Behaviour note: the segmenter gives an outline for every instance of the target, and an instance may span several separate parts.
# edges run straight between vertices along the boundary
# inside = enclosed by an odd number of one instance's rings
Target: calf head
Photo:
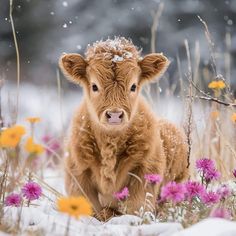
[[[79,54],[66,54],[61,57],[59,64],[62,70],[69,80],[82,86],[85,93],[86,101],[90,116],[96,123],[106,129],[121,130],[131,122],[136,111],[139,94],[142,86],[145,82],[149,82],[159,77],[164,73],[170,63],[167,58],[161,54],[155,53],[149,54],[142,58],[140,56],[140,51],[135,47],[131,41],[124,38],[116,38],[113,40],[99,41],[88,47],[84,58]]]

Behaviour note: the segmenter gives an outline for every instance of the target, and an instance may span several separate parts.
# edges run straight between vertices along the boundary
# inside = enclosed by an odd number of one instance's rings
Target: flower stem
[[[65,236],[69,236],[69,230],[70,226],[71,218],[72,217],[68,216],[67,224],[65,234]]]
[[[31,171],[29,171],[28,181],[29,183],[32,179],[32,176]],[[28,200],[27,205],[29,208],[30,204],[30,200]]]
[[[23,206],[23,202],[21,202],[21,204],[20,208],[18,212],[17,226],[18,231],[20,231],[20,225],[22,214]]]

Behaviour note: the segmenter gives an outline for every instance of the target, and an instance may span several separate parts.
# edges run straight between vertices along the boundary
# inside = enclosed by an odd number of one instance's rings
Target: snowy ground
[[[163,223],[152,221],[148,224],[141,224],[142,220],[139,216],[124,215],[120,217],[115,217],[105,223],[104,222],[100,222],[96,219],[92,217],[83,217],[78,220],[72,218],[68,235],[92,236],[93,235],[104,236],[102,235],[111,236],[128,236],[126,235],[134,236],[138,235],[143,236],[205,236],[236,236],[236,223],[222,219],[213,218],[209,218],[185,230],[180,223],[169,222],[167,223]],[[47,191],[47,189],[43,188],[43,197],[36,201],[29,207],[23,207],[22,212],[21,223],[22,235],[27,235],[27,233],[32,233],[29,235],[36,235],[36,232],[40,232],[44,235],[65,235],[68,216],[58,212],[55,205],[56,196],[51,191]],[[61,194],[65,193],[64,189],[63,172],[57,170],[47,169],[44,173],[44,182]],[[19,208],[5,207],[5,220],[9,222],[16,222],[19,216]]]
[[[102,223],[93,218],[84,218],[78,221],[72,220],[70,228],[69,235],[91,236],[93,235],[120,236],[124,236],[128,235],[133,236],[139,235],[146,236],[200,236],[205,236],[236,236],[236,223],[235,223],[221,219],[207,219],[187,229],[183,229],[181,225],[177,223],[154,223],[147,225],[143,225],[131,226],[130,224],[138,223],[141,220],[137,217],[128,215],[114,218],[106,223]],[[47,214],[34,208],[28,209],[24,208],[23,211],[24,218],[22,222],[22,230],[33,233],[39,231],[44,232],[44,235],[64,235],[66,226],[67,218],[57,214],[58,213]],[[16,215],[16,212],[11,211],[11,215]]]
[[[91,236],[93,235],[100,236],[104,235],[109,236],[128,236],[126,235],[134,236],[138,235],[147,236],[206,236],[212,235],[213,236],[236,236],[236,223],[220,219],[209,218],[187,229],[183,229],[182,225],[178,223],[166,223],[152,222],[149,224],[140,224],[142,219],[136,216],[125,215],[120,217],[116,217],[105,223],[99,221],[92,217],[85,217],[78,220],[72,219],[70,226],[69,235]],[[54,204],[55,200],[55,196],[50,192],[44,190],[44,196],[28,208],[29,207],[23,207],[22,212],[21,227],[23,234],[30,233],[34,235],[38,232],[40,232],[44,235],[65,235],[68,216],[58,213]],[[45,181],[59,192],[64,193],[63,180],[63,176],[55,172],[50,171],[45,174]],[[17,221],[19,214],[19,208],[9,208],[5,208],[5,220],[13,222]]]

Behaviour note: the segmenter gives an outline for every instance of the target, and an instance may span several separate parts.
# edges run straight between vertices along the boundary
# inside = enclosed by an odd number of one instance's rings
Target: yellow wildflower
[[[70,216],[72,216],[78,218],[82,215],[89,216],[92,214],[92,208],[90,203],[83,197],[62,197],[57,200],[57,207],[60,212],[66,213]]]
[[[32,154],[40,154],[44,152],[44,149],[42,145],[34,143],[34,141],[32,137],[29,137],[26,142],[25,147],[26,151],[27,151]]]
[[[26,120],[31,123],[36,123],[41,121],[41,118],[39,117],[28,117]]]
[[[224,81],[220,80],[218,81],[213,81],[208,84],[208,88],[213,89],[220,90],[225,88],[226,86]]]
[[[9,147],[12,148],[16,147],[20,141],[22,136],[25,134],[25,129],[24,127],[19,125],[15,125],[15,126],[8,128],[2,131],[0,135],[0,147],[9,148]]]
[[[217,119],[219,116],[219,111],[215,110],[217,111],[212,111],[211,114],[211,118],[213,119]]]
[[[236,123],[236,113],[233,113],[231,117],[232,122]]]

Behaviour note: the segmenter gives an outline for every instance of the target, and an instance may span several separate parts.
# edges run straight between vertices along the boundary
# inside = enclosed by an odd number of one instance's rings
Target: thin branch
[[[189,82],[190,83],[191,83],[194,88],[199,92],[207,97],[211,97],[211,96],[199,88],[193,81],[194,80],[189,80],[191,79],[187,78]]]
[[[219,104],[226,106],[236,107],[236,104],[234,103],[228,103],[220,100],[216,98],[209,96],[211,97],[199,96],[195,96],[193,97],[198,98],[200,99],[209,101],[218,103]]]
[[[215,102],[222,105],[227,106],[236,107],[236,103],[231,103],[220,100],[214,97],[213,97],[202,90],[191,80],[189,78],[188,80],[199,93],[203,95],[202,96],[198,96],[196,95],[195,97],[200,99],[210,101]]]
[[[19,98],[20,81],[20,60],[18,44],[16,36],[14,23],[12,15],[13,9],[13,0],[10,0],[10,11],[9,13],[10,21],[12,29],[13,36],[14,40],[14,43],[16,51],[16,55],[17,71],[17,87],[16,104],[15,119],[15,123],[16,123],[18,114]]]

